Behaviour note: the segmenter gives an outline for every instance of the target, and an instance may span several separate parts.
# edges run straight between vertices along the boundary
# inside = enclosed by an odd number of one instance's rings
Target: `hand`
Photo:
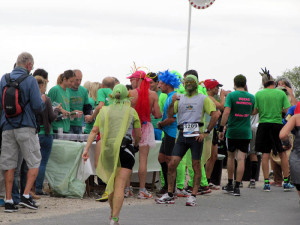
[[[56,107],[60,112],[62,112],[62,108],[61,103]]]
[[[196,141],[201,142],[209,135],[206,133],[202,133],[200,134],[198,135],[200,136],[195,137]]]
[[[224,140],[224,132],[219,132],[219,138],[220,140]]]
[[[76,112],[76,118],[81,118],[83,116],[83,112],[78,110],[74,110],[73,112]]]
[[[157,128],[161,130],[162,129],[161,122],[161,121],[157,123]]]
[[[84,152],[83,152],[82,156],[84,163],[86,162],[89,157],[89,149],[85,148]]]
[[[220,93],[220,97],[223,98],[226,96],[226,91],[222,89],[221,89]]]
[[[67,118],[69,116],[69,112],[63,109],[61,111],[63,115],[63,118]]]
[[[173,93],[172,99],[172,103],[170,104],[174,104],[176,100],[180,99],[179,98],[176,93],[174,95]]]
[[[91,115],[86,115],[85,118],[85,122],[87,123],[91,123],[93,120]]]

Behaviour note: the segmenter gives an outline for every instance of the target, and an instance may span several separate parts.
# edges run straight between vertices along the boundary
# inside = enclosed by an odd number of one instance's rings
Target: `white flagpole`
[[[190,3],[189,6],[189,15],[188,26],[188,30],[187,45],[187,50],[186,65],[186,71],[188,70],[189,66],[189,55],[190,41],[190,37],[191,21],[191,17],[192,7]]]

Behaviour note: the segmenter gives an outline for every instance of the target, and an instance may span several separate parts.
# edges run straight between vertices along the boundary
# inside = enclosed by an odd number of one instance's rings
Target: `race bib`
[[[183,136],[186,137],[194,137],[199,136],[200,132],[199,124],[197,123],[184,123],[183,126]]]

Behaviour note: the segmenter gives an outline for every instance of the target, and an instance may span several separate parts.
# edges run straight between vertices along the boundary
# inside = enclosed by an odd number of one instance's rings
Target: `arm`
[[[225,107],[225,109],[223,113],[220,125],[219,135],[219,139],[223,140],[224,138],[224,134],[223,129],[226,124],[228,120],[229,114],[230,116],[231,108],[227,107]]]
[[[251,114],[251,115],[255,115],[258,114],[258,108],[254,108],[254,109]]]
[[[104,105],[105,103],[101,101],[100,101],[98,105],[95,109],[92,115],[86,115],[85,117],[85,121],[89,123],[93,121],[96,117],[101,109]]]
[[[48,113],[49,121],[51,121],[51,122],[55,120],[57,117],[59,111],[59,107],[57,107],[53,110],[52,104],[50,98],[47,98],[45,103],[46,105],[46,106]]]
[[[163,121],[158,122],[157,125],[159,129],[162,129],[162,127],[169,125],[175,122],[176,120],[176,118],[174,117],[170,118],[167,118]]]
[[[211,111],[210,115],[211,117],[210,121],[207,127],[207,130],[210,131],[213,129],[217,122],[220,115],[220,112],[218,111]],[[207,133],[200,133],[202,134],[198,134],[200,135],[196,137],[196,141],[201,142],[210,134]]]
[[[96,137],[99,132],[99,128],[96,126],[94,126],[88,137],[87,143],[84,149],[84,151],[82,155],[82,157],[84,161],[85,162],[89,157],[89,149]]]
[[[154,101],[153,106],[152,113],[156,120],[157,119],[162,117],[162,116],[158,102],[158,98],[157,94],[153,95],[154,97]]]

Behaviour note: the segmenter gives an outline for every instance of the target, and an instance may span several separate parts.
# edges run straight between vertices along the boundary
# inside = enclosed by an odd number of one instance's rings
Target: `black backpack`
[[[7,83],[3,90],[2,102],[3,106],[3,113],[5,113],[6,118],[10,118],[20,116],[18,115],[22,114],[22,116],[20,124],[21,125],[23,118],[24,107],[25,107],[28,102],[24,104],[22,102],[22,97],[21,99],[22,94],[22,90],[20,88],[20,83],[28,77],[29,75],[25,74],[20,76],[20,77],[15,80],[11,80],[10,78],[10,74],[6,74],[5,76],[6,82]],[[10,123],[8,119],[7,121]]]

